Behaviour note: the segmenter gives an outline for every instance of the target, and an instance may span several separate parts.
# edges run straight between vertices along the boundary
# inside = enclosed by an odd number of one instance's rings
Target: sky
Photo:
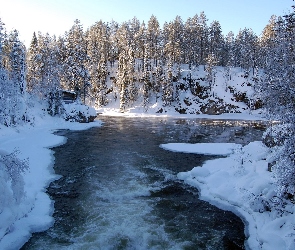
[[[178,14],[184,22],[189,18],[203,11],[208,19],[208,24],[215,20],[219,21],[221,25],[224,35],[231,31],[237,34],[240,29],[247,28],[251,28],[259,36],[273,14],[278,16],[290,13],[292,4],[295,4],[292,0],[0,0],[0,17],[5,26],[8,31],[15,29],[19,30],[20,38],[27,46],[29,45],[34,31],[58,36],[69,30],[73,24],[75,19],[79,19],[83,25],[85,30],[97,21],[101,20],[105,22],[109,22],[113,20],[121,23],[136,17],[141,21],[147,23],[151,15],[155,15],[162,26],[165,21],[169,22],[174,20]]]

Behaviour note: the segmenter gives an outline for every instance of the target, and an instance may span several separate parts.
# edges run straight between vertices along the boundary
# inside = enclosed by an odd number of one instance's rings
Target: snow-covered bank
[[[140,107],[135,107],[130,109],[123,113],[122,113],[118,107],[112,108],[101,108],[97,110],[97,114],[104,116],[111,116],[134,117],[166,117],[181,118],[185,119],[190,118],[195,119],[199,119],[222,120],[243,120],[252,121],[250,120],[257,121],[266,121],[265,114],[261,110],[257,111],[246,112],[240,113],[224,113],[219,115],[197,114],[180,114],[172,109],[163,114],[164,113],[157,113],[153,110],[144,111],[144,109]]]
[[[66,122],[59,118],[46,117],[35,122],[39,124],[33,127],[28,125],[15,128],[0,127],[0,151],[10,154],[16,150],[19,151],[18,157],[22,160],[27,159],[29,167],[25,172],[23,176],[25,194],[20,201],[16,202],[10,183],[3,181],[4,176],[0,176],[0,190],[1,194],[0,205],[0,249],[18,249],[28,240],[32,232],[43,231],[52,225],[53,221],[52,215],[53,209],[53,203],[45,192],[49,183],[58,177],[53,170],[54,159],[53,152],[50,148],[66,142],[66,138],[52,134],[59,129],[81,130],[96,126],[100,126],[102,122],[98,121],[85,124]],[[1,170],[0,175],[5,173]]]
[[[226,158],[222,158],[208,161],[202,166],[198,166],[187,172],[178,173],[178,178],[193,186],[197,187],[200,191],[200,198],[209,202],[223,209],[232,211],[244,220],[246,227],[246,237],[247,235],[246,247],[252,249],[289,249],[287,250],[295,249],[295,206],[291,203],[285,205],[284,211],[279,211],[270,207],[268,201],[274,198],[275,185],[273,185],[272,173],[268,171],[268,163],[267,159],[270,154],[269,150],[262,142],[256,141],[242,147],[239,144],[234,147],[230,144],[218,145],[211,144],[207,147],[202,147],[192,144],[165,144],[161,145],[162,148],[174,151],[183,152],[193,152],[197,154],[207,154],[224,155],[224,148],[228,149],[232,149],[232,153]]]

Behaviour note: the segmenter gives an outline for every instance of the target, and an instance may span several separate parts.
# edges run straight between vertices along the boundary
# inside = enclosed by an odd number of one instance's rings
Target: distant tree
[[[171,60],[168,63],[167,75],[163,81],[162,84],[162,96],[163,106],[170,106],[173,100],[173,68],[172,70],[173,64]]]
[[[107,88],[106,84],[108,72],[107,65],[107,61],[109,54],[110,43],[108,29],[107,25],[101,21],[94,24],[96,25],[91,26],[87,33],[86,37],[87,43],[87,70],[89,71],[90,77],[91,86],[90,93],[91,99],[95,102],[97,106],[101,107],[107,104],[106,93]]]
[[[37,93],[33,93],[36,95],[40,93],[41,89],[37,90],[37,86],[38,86],[41,79],[40,67],[41,57],[38,50],[38,42],[37,37],[35,32],[34,31],[33,35],[28,52],[27,53],[27,73],[26,77],[27,81],[27,90],[30,92],[35,92]]]
[[[49,34],[43,35],[39,33],[37,38],[34,32],[30,47],[28,52],[27,61],[27,65],[28,71],[27,75],[28,87],[28,91],[32,94],[39,97],[39,99],[43,104],[47,110],[50,115],[61,114],[62,110],[61,97],[60,74],[61,69],[59,63],[59,57],[57,43],[54,37],[52,38]]]
[[[276,55],[270,55],[271,51],[273,51],[274,43],[275,45],[276,33],[275,31],[276,27],[277,17],[273,15],[270,19],[268,24],[264,28],[259,40],[259,46],[260,50],[259,59],[258,65],[262,68],[266,69],[268,67],[269,59],[268,57],[272,57]]]
[[[183,45],[183,35],[184,27],[182,19],[178,16],[177,16],[174,21],[169,23],[164,26],[164,31],[163,29],[165,39],[164,42],[164,53],[165,57],[168,62],[180,64],[182,59]]]
[[[8,78],[8,73],[5,67],[4,66],[4,61],[5,57],[3,49],[5,41],[5,34],[4,23],[3,23],[0,18],[0,124],[8,126],[11,124],[10,109],[10,98],[13,97],[13,89],[11,85],[12,85]]]
[[[221,66],[225,66],[225,47],[224,40],[220,23],[217,21],[213,21],[210,26],[209,29],[209,52],[211,55],[214,54],[216,61],[217,65]]]
[[[26,82],[25,78],[26,72],[26,62],[25,60],[26,56],[25,47],[20,41],[18,35],[18,31],[14,30],[9,34],[8,39],[6,39],[2,48],[3,61],[3,65],[8,76],[6,84],[9,84],[9,88],[4,87],[6,89],[5,93],[6,105],[5,104],[7,114],[6,117],[6,125],[11,125],[18,124],[25,120],[26,120],[26,107],[25,100]],[[4,72],[3,78],[6,74]]]
[[[245,28],[238,33],[235,43],[236,43],[235,50],[236,48],[235,54],[237,65],[238,66],[239,66],[247,71],[251,69],[254,71],[257,65],[256,60],[257,60],[258,50],[258,37],[254,34],[252,30],[250,29]]]
[[[152,59],[151,63],[157,67],[159,58],[160,56],[160,48],[161,36],[159,23],[157,19],[153,14],[148,22],[146,33],[146,56],[147,54],[151,61]]]
[[[88,91],[90,87],[89,74],[86,65],[87,60],[87,56],[86,43],[82,25],[79,20],[75,20],[74,24],[66,36],[66,54],[65,63],[67,67],[66,76],[65,75],[66,84],[69,90],[77,91],[79,96],[85,104],[86,102],[86,97],[88,97]]]
[[[120,92],[120,110],[121,112],[125,112],[128,102],[128,97],[129,93],[128,92],[128,86],[127,71],[125,70],[127,66],[127,58],[126,51],[122,49],[119,55],[118,74],[118,81]]]
[[[215,83],[215,78],[216,72],[215,67],[217,64],[217,60],[215,55],[213,54],[215,53],[210,53],[212,54],[209,54],[206,60],[206,65],[205,70],[207,74],[206,75],[206,79],[209,84],[210,91],[212,91],[212,87]]]

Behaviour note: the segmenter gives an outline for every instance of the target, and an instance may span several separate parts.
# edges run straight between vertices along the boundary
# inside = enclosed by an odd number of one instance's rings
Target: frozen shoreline
[[[136,118],[145,117],[163,117],[167,118],[169,117],[182,119],[180,118],[187,119],[198,119],[219,120],[234,120],[257,121],[267,121],[267,120],[264,115],[254,111],[251,113],[225,113],[218,115],[196,114],[179,114],[178,112],[172,111],[174,110],[164,113],[157,114],[152,111],[145,112],[144,113],[143,108],[134,108],[124,113],[120,112],[119,108],[106,108],[98,109],[97,111],[99,115],[104,116],[111,116],[132,117]]]

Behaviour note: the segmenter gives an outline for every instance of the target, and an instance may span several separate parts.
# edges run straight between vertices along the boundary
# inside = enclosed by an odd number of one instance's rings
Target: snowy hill
[[[168,105],[163,101],[164,91],[164,83],[165,76],[162,78],[156,76],[156,68],[152,69],[149,80],[154,86],[158,80],[159,89],[152,87],[149,89],[147,97],[145,99],[145,83],[139,71],[134,86],[136,90],[136,100],[129,101],[124,112],[135,113],[144,113],[155,114],[159,113],[166,114],[170,113],[181,114],[201,114],[218,115],[224,113],[244,113],[261,108],[262,104],[256,91],[257,85],[264,73],[260,72],[248,72],[240,68],[214,67],[212,71],[212,78],[211,82],[207,68],[203,65],[189,69],[189,65],[183,64],[180,68],[174,65],[172,72],[173,76],[172,87],[172,101]],[[109,68],[109,75],[107,81],[107,89],[106,93],[107,105],[102,107],[95,107],[99,113],[103,113],[111,111],[122,112],[120,109],[120,87],[118,83],[117,67]],[[167,72],[168,68],[163,70]]]

